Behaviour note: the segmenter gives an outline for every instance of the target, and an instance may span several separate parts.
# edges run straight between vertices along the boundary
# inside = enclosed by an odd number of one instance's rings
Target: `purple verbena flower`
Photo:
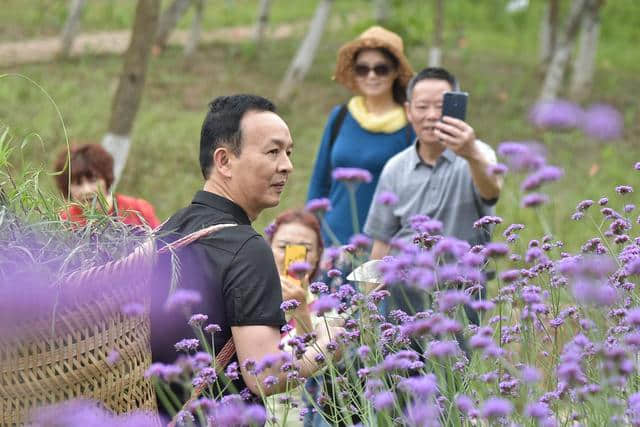
[[[401,380],[398,385],[399,389],[420,398],[424,399],[435,395],[438,391],[437,379],[434,374],[425,374],[427,375],[406,378]]]
[[[457,306],[469,303],[470,299],[469,295],[463,291],[452,290],[441,293],[438,299],[438,306],[441,312],[446,312],[452,309]]]
[[[106,361],[108,365],[115,365],[121,358],[120,353],[113,349],[112,350],[111,349],[107,355],[106,360]]]
[[[128,317],[135,317],[143,315],[145,311],[145,308],[143,304],[135,302],[131,302],[133,303],[128,303],[122,306],[121,309],[122,314]]]
[[[430,345],[427,354],[429,357],[433,357],[437,359],[455,356],[459,354],[459,347],[456,341],[434,341],[430,343]]]
[[[585,200],[583,200],[577,205],[576,210],[581,212],[585,211],[592,206],[593,206],[594,202],[593,200],[587,199]]]
[[[304,261],[294,261],[289,265],[288,269],[288,273],[295,277],[300,278],[302,277],[310,271],[311,271],[312,267],[308,262]]]
[[[349,243],[357,248],[366,250],[371,247],[372,241],[369,237],[363,234],[356,234],[351,237]]]
[[[266,226],[263,231],[264,231],[264,234],[270,238],[272,238],[275,233],[277,227],[275,223],[276,222],[272,222]]]
[[[221,327],[217,324],[208,324],[204,329],[204,331],[208,333],[213,334],[217,332],[221,332]]]
[[[498,175],[498,176],[506,174],[508,172],[508,168],[505,164],[499,163],[495,163],[497,164],[490,164],[487,168],[487,173],[491,175]]]
[[[502,142],[498,148],[498,154],[501,156],[506,157],[510,168],[516,171],[531,170],[535,170],[541,167],[545,164],[545,157],[542,146],[538,144],[515,142]]]
[[[165,311],[173,311],[177,309],[185,309],[187,310],[191,308],[191,306],[196,305],[200,303],[202,299],[200,293],[194,290],[184,289],[178,289],[171,295],[167,299],[165,303]]]
[[[537,207],[541,205],[546,204],[549,200],[548,196],[541,193],[532,193],[523,197],[521,204],[521,206],[526,208]]]
[[[336,297],[332,295],[326,295],[322,296],[314,301],[310,309],[314,313],[319,316],[321,316],[330,311],[337,308],[340,304],[340,300]]]
[[[503,417],[509,416],[513,410],[513,405],[510,401],[503,398],[495,397],[489,397],[483,404],[480,411],[482,417],[487,419]]]
[[[177,351],[182,351],[187,352],[194,351],[198,349],[200,345],[200,343],[198,339],[183,339],[173,345]]]
[[[312,199],[308,201],[305,207],[306,210],[313,213],[323,213],[329,211],[331,208],[331,204],[329,198],[318,198],[316,199]]]
[[[483,255],[487,257],[494,258],[506,256],[509,252],[509,248],[506,244],[497,242],[489,242],[485,247],[483,251]]]
[[[529,191],[537,189],[542,185],[549,182],[557,181],[564,176],[564,170],[560,168],[553,166],[545,166],[530,174],[521,184],[521,189],[524,191]]]
[[[299,307],[300,303],[300,302],[294,299],[289,299],[291,300],[285,300],[280,306],[281,310],[285,311],[285,312],[289,311],[293,311]]]
[[[392,206],[398,203],[398,196],[394,193],[390,191],[383,191],[378,195],[377,199],[377,203],[387,206]]]
[[[324,282],[314,282],[309,285],[309,289],[310,293],[316,295],[329,292],[329,288],[328,287]]]
[[[615,188],[616,193],[620,194],[621,195],[629,194],[633,192],[633,188],[631,186],[625,185],[620,185]]]
[[[381,411],[392,408],[394,404],[395,398],[393,393],[388,391],[384,391],[374,395],[373,400],[373,406],[377,409],[375,410]]]
[[[372,181],[372,177],[371,173],[367,170],[358,168],[335,168],[332,173],[332,177],[334,180],[355,183],[359,183],[361,182],[368,183]]]
[[[551,413],[551,412],[547,404],[540,402],[535,402],[527,405],[525,409],[524,414],[530,417],[538,419],[542,419],[548,417]]]
[[[534,126],[546,129],[565,130],[577,127],[582,122],[583,116],[583,112],[581,108],[574,103],[564,100],[554,100],[552,101],[545,101],[537,103],[529,112],[529,119]]]
[[[621,113],[611,106],[602,104],[595,104],[587,109],[584,113],[582,120],[582,129],[584,133],[591,137],[602,140],[611,140],[620,138],[623,130],[623,119]]]
[[[188,323],[190,326],[198,328],[202,326],[202,324],[208,320],[208,316],[204,314],[193,314],[188,321]]]
[[[474,403],[472,399],[466,395],[462,394],[460,394],[456,396],[455,401],[456,406],[461,412],[465,414],[469,414],[471,411],[475,409]]]

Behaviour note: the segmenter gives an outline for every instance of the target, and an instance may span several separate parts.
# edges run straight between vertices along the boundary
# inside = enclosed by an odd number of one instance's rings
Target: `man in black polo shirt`
[[[209,226],[220,224],[233,224],[178,250],[181,271],[179,287],[199,291],[203,301],[192,308],[191,312],[207,314],[209,323],[218,324],[222,331],[215,334],[215,350],[217,355],[229,338],[233,338],[236,350],[235,358],[241,367],[241,378],[235,383],[239,392],[246,386],[255,394],[259,393],[257,382],[269,375],[279,377],[278,385],[269,388],[265,394],[278,393],[286,383],[286,373],[280,373],[276,367],[261,373],[258,379],[244,370],[244,360],[260,361],[265,355],[279,353],[280,329],[285,323],[285,317],[280,307],[282,300],[280,280],[270,247],[251,225],[263,209],[276,206],[293,167],[290,159],[293,144],[287,124],[276,114],[274,105],[266,99],[252,95],[221,96],[213,100],[202,127],[200,145],[200,163],[205,182],[203,190],[197,192],[190,205],[174,214],[162,227],[158,234],[162,245]],[[163,306],[169,291],[170,255],[164,255],[160,260],[154,286],[152,309],[152,351],[154,361],[172,363],[178,355],[173,346],[177,341],[194,336],[182,313],[167,313]],[[311,349],[299,362],[301,375],[310,377],[318,368],[314,358],[318,351]],[[319,330],[318,344],[321,349],[329,342],[328,332]]]

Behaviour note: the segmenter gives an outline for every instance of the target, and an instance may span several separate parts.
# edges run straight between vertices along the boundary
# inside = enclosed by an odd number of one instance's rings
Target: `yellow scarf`
[[[354,118],[360,125],[364,129],[371,132],[384,133],[393,133],[403,128],[407,123],[404,109],[398,106],[382,114],[376,114],[368,112],[365,105],[364,97],[360,96],[354,96],[348,103],[348,109]]]

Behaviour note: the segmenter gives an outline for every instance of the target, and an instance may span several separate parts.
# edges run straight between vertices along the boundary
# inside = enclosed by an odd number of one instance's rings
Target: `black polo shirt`
[[[206,191],[198,191],[190,205],[174,214],[160,229],[157,240],[160,247],[191,233],[212,225],[233,223],[238,226],[223,228],[176,251],[180,261],[180,288],[197,290],[202,295],[202,303],[192,309],[191,314],[202,313],[208,315],[208,323],[218,324],[222,330],[214,335],[216,355],[231,336],[231,326],[264,325],[280,328],[286,323],[284,313],[280,308],[282,297],[280,280],[271,249],[263,237],[252,228],[250,221],[243,209],[230,200]],[[171,269],[171,255],[161,255],[152,288],[153,289],[151,326],[152,352],[154,362],[173,363],[178,355],[174,348],[176,342],[184,338],[195,338],[184,314],[167,312],[164,308],[170,285]],[[238,393],[246,385],[241,381],[237,381]]]

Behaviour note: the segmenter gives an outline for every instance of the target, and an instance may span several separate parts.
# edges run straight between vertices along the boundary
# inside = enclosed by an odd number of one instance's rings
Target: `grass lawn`
[[[538,140],[547,145],[550,163],[566,168],[566,178],[549,189],[553,202],[542,210],[551,230],[573,250],[594,233],[582,223],[573,223],[569,218],[576,204],[584,198],[598,198],[606,194],[616,201],[612,207],[621,207],[622,200],[612,195],[615,184],[637,184],[639,175],[631,167],[640,157],[640,109],[636,101],[640,98],[640,52],[630,47],[638,44],[639,17],[633,0],[610,1],[605,8],[596,79],[588,104],[597,101],[610,102],[625,113],[625,134],[623,140],[605,143],[588,140],[578,133],[544,134],[535,131],[525,122],[528,109],[535,100],[542,82],[537,66],[537,27],[541,10],[537,1],[526,14],[508,15],[502,12],[504,1],[470,2],[447,2],[445,66],[455,72],[470,95],[469,121],[480,138],[496,147],[500,141]],[[199,133],[207,103],[215,96],[237,92],[252,92],[273,98],[279,82],[298,45],[298,37],[266,44],[257,52],[249,42],[201,46],[191,67],[183,67],[182,52],[175,47],[152,59],[143,100],[133,131],[133,147],[118,191],[151,200],[162,220],[189,202],[202,183],[197,160]],[[260,231],[280,210],[304,204],[309,176],[328,112],[335,105],[348,99],[350,93],[330,80],[338,46],[371,23],[365,18],[347,26],[346,14],[362,11],[363,1],[337,1],[336,23],[325,36],[312,68],[295,97],[278,107],[290,127],[296,144],[293,158],[295,170],[279,207],[266,211],[254,225]],[[120,57],[87,56],[65,61],[0,69],[0,73],[19,73],[39,83],[57,103],[71,140],[99,140],[105,131],[122,61]],[[16,144],[28,141],[22,157],[14,159],[17,168],[24,162],[47,166],[64,143],[64,130],[51,103],[39,89],[23,78],[11,76],[0,79],[0,123],[9,126]],[[63,2],[41,1],[42,7],[18,8],[22,1],[5,0],[14,7],[3,8],[0,18],[13,24],[0,27],[0,41],[56,34],[64,19]],[[430,9],[417,1],[393,2],[397,11],[389,26],[402,32],[409,45],[408,53],[415,69],[423,68],[428,49],[421,40],[430,35]],[[126,28],[132,21],[133,1],[98,2],[89,8],[82,28],[96,30]],[[534,212],[519,209],[518,178],[510,175],[496,211],[507,223],[522,222],[529,226],[523,237],[541,237],[544,231]],[[249,25],[255,14],[257,1],[210,1],[205,22],[211,28],[227,25]],[[314,2],[297,2],[295,7],[287,7],[288,2],[274,1],[273,18],[278,23],[306,19],[312,14]],[[636,192],[623,202],[638,201]],[[181,21],[182,26],[188,25],[188,16]]]

